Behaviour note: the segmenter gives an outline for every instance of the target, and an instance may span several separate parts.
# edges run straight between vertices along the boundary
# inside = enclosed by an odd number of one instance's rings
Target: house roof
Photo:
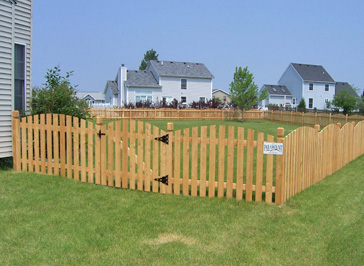
[[[171,61],[151,60],[150,63],[154,67],[157,72],[159,76],[165,76],[182,77],[199,78],[204,78],[211,79],[215,78],[203,63],[181,62]]]
[[[106,93],[107,88],[110,87],[110,89],[113,95],[118,95],[118,86],[117,82],[112,80],[108,80],[105,87],[104,93]]]
[[[81,92],[77,92],[76,94],[79,99],[83,99],[87,97],[88,96],[92,97],[93,99],[97,101],[101,101],[105,100],[105,95],[103,93],[95,92],[85,92],[79,91]]]
[[[336,82],[335,87],[335,95],[341,90],[345,90],[349,92],[350,95],[355,97],[359,97],[355,90],[346,82]]]
[[[323,82],[331,83],[335,83],[335,82],[328,72],[325,70],[323,66],[319,65],[300,64],[296,63],[291,64],[302,78],[304,81]]]
[[[157,82],[152,73],[153,72],[142,70],[127,70],[127,79],[125,82],[125,86],[130,87],[142,87],[159,88],[161,87]]]
[[[272,95],[284,95],[289,96],[293,95],[291,93],[286,86],[282,85],[272,85],[264,84],[262,88],[262,91],[265,88],[267,88],[269,94]]]

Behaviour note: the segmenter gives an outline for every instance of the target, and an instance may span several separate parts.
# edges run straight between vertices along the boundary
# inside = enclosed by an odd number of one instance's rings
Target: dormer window
[[[187,79],[181,79],[181,89],[187,89]]]
[[[310,83],[309,86],[309,90],[312,91],[313,91],[313,83]]]

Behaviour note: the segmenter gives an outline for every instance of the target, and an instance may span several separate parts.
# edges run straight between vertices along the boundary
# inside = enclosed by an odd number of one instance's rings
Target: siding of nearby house
[[[212,97],[214,98],[218,98],[224,103],[229,104],[231,101],[231,99],[228,93],[225,92],[220,90],[215,90],[214,92],[213,90]]]
[[[301,101],[302,97],[302,91],[303,81],[302,79],[297,72],[292,66],[293,65],[289,65],[289,66],[284,73],[281,78],[278,82],[279,85],[284,85],[288,88],[292,95],[292,98],[296,98],[296,106]]]
[[[25,103],[24,103],[26,110],[28,110],[30,101],[31,91],[31,61],[32,55],[31,48],[32,34],[31,36],[32,24],[32,1],[28,0],[18,0],[16,5],[8,1],[0,1],[0,158],[12,156],[12,118],[11,113],[14,108],[14,45],[19,44],[25,46],[25,69],[24,73],[25,93]]]
[[[187,97],[187,103],[194,101],[199,101],[200,97],[204,97],[208,100],[212,98],[212,83],[211,79],[187,78],[187,89],[181,89],[181,77],[160,77],[160,84],[163,88],[161,92],[159,93],[159,97],[166,96],[170,96],[181,102],[181,97]]]
[[[303,85],[303,93],[305,100],[307,109],[308,107],[309,109],[309,98],[313,98],[313,107],[311,108],[316,108],[322,110],[327,108],[325,100],[328,99],[326,100],[332,101],[334,97],[335,93],[335,84],[313,82],[313,90],[309,90],[309,88],[310,82],[304,82]],[[329,91],[325,91],[325,84],[329,85]]]

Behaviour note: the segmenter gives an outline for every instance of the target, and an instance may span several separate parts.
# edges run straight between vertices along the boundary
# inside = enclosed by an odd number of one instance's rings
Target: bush
[[[49,113],[62,114],[74,116],[80,118],[85,119],[89,117],[88,106],[85,100],[80,100],[76,95],[75,86],[72,86],[68,78],[72,75],[72,72],[67,72],[65,77],[61,76],[60,71],[61,71],[58,67],[52,68],[54,69],[49,69],[45,77],[46,81],[43,88],[37,88],[33,89],[32,95],[31,106],[31,115]]]

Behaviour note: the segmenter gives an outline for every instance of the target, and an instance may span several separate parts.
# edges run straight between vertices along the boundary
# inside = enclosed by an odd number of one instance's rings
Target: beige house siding
[[[12,119],[11,114],[14,107],[14,44],[20,44],[25,46],[25,75],[24,79],[25,85],[25,91],[26,109],[29,110],[29,106],[31,94],[31,62],[32,54],[31,50],[32,34],[32,0],[17,0],[17,4],[13,4],[9,1],[0,1],[0,158],[12,156],[12,132],[11,123]]]
[[[212,92],[212,97],[214,98],[218,98],[224,103],[229,104],[231,102],[231,98],[230,98],[229,94],[221,90],[217,90]]]

